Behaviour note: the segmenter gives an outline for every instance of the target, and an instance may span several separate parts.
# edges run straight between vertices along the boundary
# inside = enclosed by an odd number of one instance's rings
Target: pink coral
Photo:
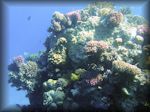
[[[24,63],[24,57],[20,55],[16,57],[14,57],[13,62],[17,65],[19,66],[20,64]]]
[[[139,25],[137,28],[137,34],[143,36],[148,35],[146,34],[150,34],[150,28],[146,25]]]
[[[103,41],[98,41],[97,45],[98,49],[105,50],[103,49],[108,49],[108,47],[109,47],[107,43]]]
[[[107,43],[103,41],[92,41],[94,40],[87,42],[86,47],[85,45],[85,49],[86,53],[97,53],[99,49],[101,51],[102,51],[108,48],[109,47]]]
[[[91,41],[87,42],[87,43],[85,47],[85,51],[88,53],[96,53],[98,49],[97,48],[98,41]]]
[[[95,78],[87,79],[86,78],[86,83],[90,84],[90,86],[94,86],[98,84],[102,81],[103,81],[103,79],[101,75],[97,75]]]

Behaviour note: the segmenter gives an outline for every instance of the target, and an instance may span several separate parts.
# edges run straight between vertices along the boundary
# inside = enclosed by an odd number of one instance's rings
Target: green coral
[[[80,69],[76,69],[72,74],[71,72],[71,79],[72,81],[76,81],[80,80],[81,76],[87,71],[84,69],[78,68]]]
[[[71,79],[72,81],[76,81],[80,79],[80,76],[78,74],[72,73],[71,74]]]

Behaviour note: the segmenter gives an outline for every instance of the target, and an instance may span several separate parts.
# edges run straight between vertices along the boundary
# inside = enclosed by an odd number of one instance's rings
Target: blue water
[[[25,97],[26,91],[16,91],[16,87],[11,87],[7,82],[8,78],[7,73],[7,65],[12,61],[13,57],[18,56],[16,55],[21,55],[25,52],[31,53],[35,53],[39,51],[39,50],[43,50],[45,49],[43,44],[48,34],[47,30],[50,25],[50,22],[53,12],[58,11],[62,12],[63,13],[69,12],[75,10],[82,9],[87,6],[88,2],[82,2],[78,3],[56,3],[36,4],[12,4],[10,3],[6,4],[6,22],[5,26],[6,46],[8,52],[6,52],[7,56],[6,60],[5,73],[5,93],[6,105],[19,104],[29,104],[29,100]],[[131,4],[117,3],[116,8],[118,10],[120,5],[127,6],[131,6],[131,8],[134,14],[139,15],[145,16],[144,6],[145,6],[143,2],[143,4],[133,3]]]

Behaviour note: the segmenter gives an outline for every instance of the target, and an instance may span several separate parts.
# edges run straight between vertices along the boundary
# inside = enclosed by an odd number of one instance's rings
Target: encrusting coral
[[[9,82],[20,90],[20,89],[27,90],[27,96],[30,101],[30,107],[38,112],[42,109],[46,111],[57,110],[91,110],[96,109],[99,111],[122,111],[124,112],[143,111],[150,109],[150,103],[148,99],[149,94],[148,89],[150,86],[149,73],[148,69],[150,65],[150,47],[148,42],[150,33],[149,32],[149,28],[144,17],[133,15],[130,9],[124,7],[118,10],[115,9],[114,4],[107,2],[94,2],[83,9],[70,12],[65,14],[58,11],[54,12],[48,32],[50,33],[44,44],[47,49],[40,53],[31,55],[25,58],[21,56],[16,57],[8,67],[9,71]]]

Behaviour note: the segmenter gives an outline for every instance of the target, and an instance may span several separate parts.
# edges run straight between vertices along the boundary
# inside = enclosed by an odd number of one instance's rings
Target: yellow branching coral
[[[114,71],[116,71],[125,73],[135,75],[140,75],[142,73],[141,70],[141,69],[134,65],[132,65],[123,61],[119,60],[115,60],[114,62],[113,60],[112,66]]]
[[[62,46],[62,49],[60,46],[60,49],[57,49],[57,48],[53,50],[49,51],[48,60],[49,62],[55,65],[59,65],[60,64],[61,65],[66,63],[66,59],[67,57],[66,52],[66,48]]]
[[[52,53],[50,59],[49,60],[54,64],[60,64],[65,62],[63,56],[61,54],[57,53]]]

